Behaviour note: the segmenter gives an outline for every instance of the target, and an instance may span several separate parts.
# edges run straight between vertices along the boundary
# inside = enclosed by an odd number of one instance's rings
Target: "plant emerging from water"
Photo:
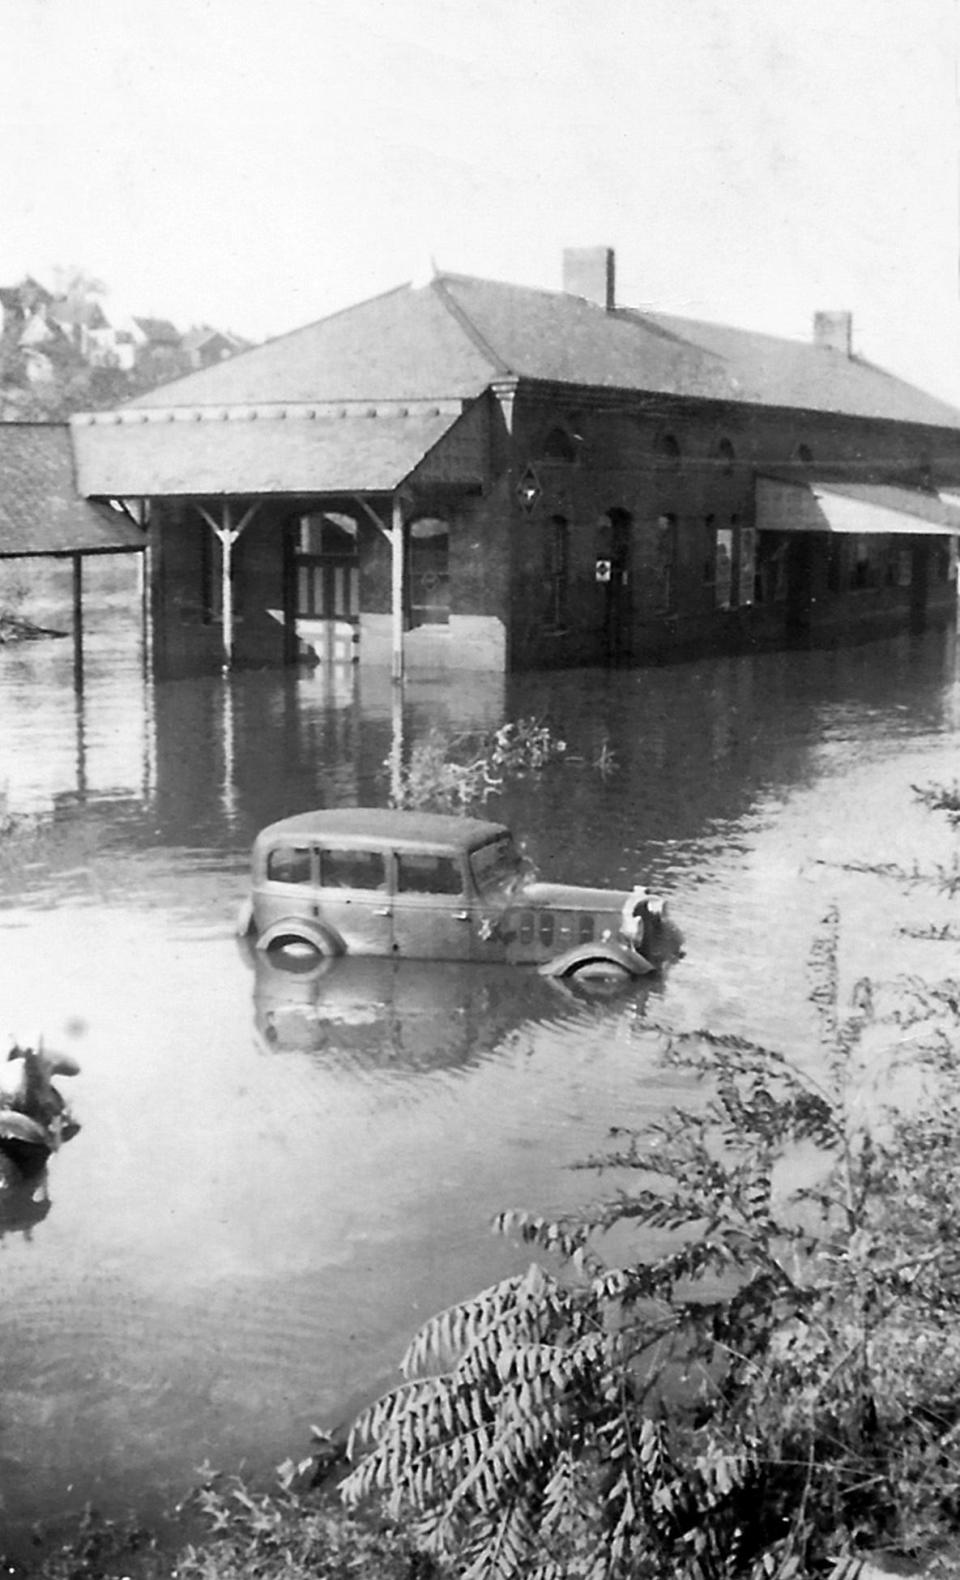
[[[281,1467],[280,1485],[269,1491],[254,1491],[240,1479],[209,1476],[194,1498],[207,1526],[204,1540],[181,1549],[172,1572],[175,1580],[352,1580],[429,1580],[439,1572],[431,1560],[418,1552],[407,1537],[373,1518],[351,1519],[332,1500],[298,1488],[290,1467]]]
[[[539,771],[566,756],[567,746],[545,722],[531,717],[508,722],[487,732],[449,733],[435,726],[412,749],[408,760],[397,768],[391,757],[386,764],[392,771],[391,804],[398,808],[464,812],[485,802],[490,795],[500,792],[508,780]]]
[[[668,1038],[667,1059],[698,1081],[695,1099],[642,1132],[617,1129],[610,1152],[586,1165],[617,1174],[617,1188],[574,1217],[555,1223],[525,1212],[504,1213],[497,1226],[559,1262],[556,1272],[537,1264],[428,1321],[401,1363],[405,1381],[355,1422],[343,1495],[351,1506],[377,1496],[426,1546],[472,1580],[559,1580],[564,1577],[724,1580],[855,1574],[864,1550],[926,1554],[960,1535],[960,1084],[956,1039],[960,984],[897,984],[890,1006],[864,982],[849,1016],[837,1010],[837,916],[831,910],[814,945],[811,967],[826,1056],[822,1080],[744,1039],[701,1032]],[[888,1052],[891,1073],[904,1037],[927,1089],[904,1110],[864,1102],[862,1062]],[[638,1252],[607,1265],[597,1243],[610,1230],[642,1236]]]

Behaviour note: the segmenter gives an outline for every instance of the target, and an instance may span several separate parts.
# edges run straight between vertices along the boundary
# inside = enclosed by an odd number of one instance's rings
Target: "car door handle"
[[[453,913],[453,919],[469,922],[472,918],[470,911],[462,911],[460,912]]]
[[[388,917],[392,914],[391,907],[377,908],[373,911],[373,915],[380,917]]]

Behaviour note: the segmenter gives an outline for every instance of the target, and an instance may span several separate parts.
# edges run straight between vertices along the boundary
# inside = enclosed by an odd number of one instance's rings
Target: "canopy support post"
[[[230,502],[226,501],[223,508],[223,527],[217,532],[221,545],[221,605],[222,613],[223,669],[228,670],[232,667],[233,653],[233,606],[232,551],[239,533],[232,525],[232,508]]]
[[[255,515],[259,507],[259,501],[250,506],[237,524],[233,525],[233,508],[230,500],[224,500],[221,525],[202,505],[197,505],[197,509],[210,526],[221,545],[221,607],[222,629],[222,669],[227,673],[233,666],[234,622],[232,560],[233,547],[242,532]]]
[[[394,684],[402,685],[404,677],[404,616],[406,587],[405,582],[404,525],[400,493],[394,495],[392,505],[391,547],[392,591],[392,650],[391,677]]]

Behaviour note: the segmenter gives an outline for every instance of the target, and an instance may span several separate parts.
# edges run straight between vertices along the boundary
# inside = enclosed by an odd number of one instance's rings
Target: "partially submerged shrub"
[[[817,941],[812,970],[828,1056],[822,1081],[746,1040],[703,1032],[670,1038],[667,1059],[704,1083],[697,1100],[641,1132],[617,1130],[612,1150],[587,1166],[617,1173],[620,1187],[581,1213],[554,1224],[528,1213],[504,1213],[497,1227],[560,1259],[558,1274],[537,1265],[430,1320],[415,1337],[402,1363],[405,1382],[359,1417],[349,1445],[354,1467],[341,1488],[349,1504],[377,1495],[431,1549],[472,1579],[635,1576],[711,1580],[855,1572],[864,1549],[920,1555],[960,1536],[960,1090],[955,1042],[960,1000],[947,983],[915,997],[909,1056],[928,1072],[928,1090],[908,1112],[863,1103],[859,1056],[903,1035],[899,1009],[885,1019],[862,983],[854,1013],[841,1016],[837,1004],[837,919],[831,912]],[[642,1235],[635,1254],[606,1265],[597,1242],[609,1230]]]
[[[450,734],[435,727],[412,747],[409,760],[398,767],[391,757],[386,765],[392,769],[391,803],[398,808],[462,812],[484,803],[489,796],[502,790],[508,779],[539,771],[566,755],[566,744],[544,723],[534,718],[522,718],[482,734],[473,732]]]
[[[180,1552],[173,1572],[177,1580],[302,1580],[429,1580],[438,1573],[435,1565],[417,1550],[406,1535],[373,1519],[356,1520],[316,1493],[298,1491],[290,1477],[281,1477],[281,1486],[269,1492],[253,1491],[238,1478],[210,1478],[195,1498],[209,1532],[206,1538]]]

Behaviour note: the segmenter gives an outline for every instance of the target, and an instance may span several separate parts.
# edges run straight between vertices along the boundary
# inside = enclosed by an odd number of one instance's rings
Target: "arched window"
[[[662,515],[657,520],[655,547],[655,564],[658,608],[661,613],[670,614],[676,608],[677,517],[671,513]]]
[[[672,432],[664,432],[659,435],[657,442],[657,451],[662,463],[673,469],[678,469],[681,461],[681,448],[678,440]]]
[[[545,589],[544,614],[544,625],[548,630],[560,630],[566,625],[569,572],[569,523],[563,515],[554,515],[543,523],[543,574]]]
[[[540,448],[539,455],[540,459],[548,461],[571,463],[577,459],[578,451],[578,439],[564,428],[556,425],[547,434]]]
[[[420,517],[410,523],[408,531],[409,559],[409,614],[411,627],[430,625],[448,625],[450,616],[449,563],[449,525],[446,520],[436,517]]]
[[[595,531],[595,558],[598,569],[606,562],[608,569],[606,579],[612,584],[623,585],[625,575],[629,573],[630,563],[630,540],[633,517],[630,512],[621,507],[614,506],[598,519]]]
[[[732,474],[736,457],[734,446],[728,438],[723,437],[718,441],[716,453],[722,475],[728,476]]]
[[[702,578],[704,585],[712,586],[715,582],[716,572],[716,518],[714,514],[708,514],[704,520],[703,543],[703,574]]]
[[[796,462],[802,465],[811,465],[814,461],[814,454],[810,446],[804,443],[797,444],[794,458]]]

